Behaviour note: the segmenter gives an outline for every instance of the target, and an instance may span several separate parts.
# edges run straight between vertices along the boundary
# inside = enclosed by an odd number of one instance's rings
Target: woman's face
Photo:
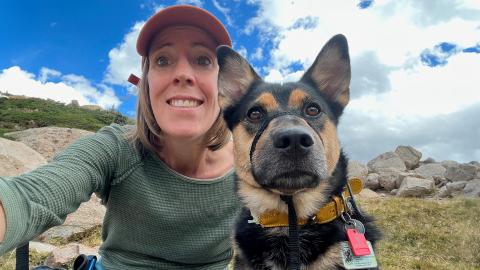
[[[164,30],[154,37],[149,52],[149,70],[147,74],[150,92],[149,96],[155,118],[166,139],[185,138],[192,139],[201,138],[210,128],[216,119],[219,113],[217,82],[218,66],[215,53],[216,43],[208,34],[199,28],[186,26],[174,26]]]

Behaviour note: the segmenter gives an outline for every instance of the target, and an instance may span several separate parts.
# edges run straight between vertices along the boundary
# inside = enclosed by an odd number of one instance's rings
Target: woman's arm
[[[105,185],[115,178],[118,166],[117,162],[119,155],[119,135],[112,126],[103,129],[94,135],[80,139],[71,145],[51,162],[25,174],[9,178],[0,177],[0,200],[2,204],[4,217],[1,221],[5,224],[3,230],[3,241],[0,245],[0,255],[22,243],[34,238],[51,227],[62,224],[68,214],[74,212],[81,203],[89,200],[93,191],[104,195]]]
[[[5,229],[6,225],[5,218],[4,210],[1,201],[0,203],[0,242],[2,242],[4,238],[5,233]]]

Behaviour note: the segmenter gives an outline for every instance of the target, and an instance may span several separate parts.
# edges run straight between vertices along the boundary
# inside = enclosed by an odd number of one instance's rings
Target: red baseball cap
[[[209,33],[214,38],[218,45],[227,45],[231,47],[232,43],[229,34],[223,25],[214,15],[203,9],[194,6],[186,5],[176,5],[163,9],[149,18],[141,30],[137,40],[136,49],[141,56],[146,57],[148,53],[150,43],[155,34],[169,26],[184,25],[194,26],[202,29]]]
[[[155,34],[164,29],[170,26],[181,25],[195,26],[204,30],[212,36],[217,43],[217,45],[226,45],[231,47],[232,43],[229,35],[226,29],[223,25],[214,15],[203,9],[189,5],[175,5],[163,9],[148,19],[142,28],[138,37],[136,45],[137,52],[143,57],[147,57],[150,43]],[[132,73],[128,79],[131,84],[137,85],[140,79]]]

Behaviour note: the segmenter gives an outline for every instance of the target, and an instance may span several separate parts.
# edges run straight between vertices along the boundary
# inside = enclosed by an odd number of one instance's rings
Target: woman
[[[232,45],[229,36],[223,25],[211,14],[199,8],[180,5],[164,9],[150,18],[143,27],[137,41],[137,51],[142,57],[142,77],[139,83],[139,96],[136,127],[130,128],[113,125],[102,129],[95,135],[81,139],[73,144],[49,164],[21,176],[10,178],[0,178],[0,236],[0,255],[33,238],[49,228],[62,223],[68,213],[73,212],[95,192],[105,203],[107,210],[102,229],[101,263],[105,269],[225,269],[231,256],[229,230],[238,206],[233,190],[233,152],[229,134],[220,116],[217,85],[218,66],[214,49],[219,45]]]

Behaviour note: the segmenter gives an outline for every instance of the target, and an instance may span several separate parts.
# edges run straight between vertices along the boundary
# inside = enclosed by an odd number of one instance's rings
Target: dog
[[[349,100],[349,88],[351,72],[347,40],[343,35],[336,35],[327,42],[311,65],[298,82],[279,84],[264,82],[244,58],[226,45],[218,47],[216,52],[219,66],[218,86],[219,90],[219,103],[225,120],[233,136],[236,176],[235,185],[236,191],[244,206],[235,223],[232,236],[234,254],[229,268],[236,269],[359,269],[357,264],[352,268],[353,252],[358,235],[361,248],[354,249],[358,252],[367,245],[369,262],[363,265],[365,269],[378,269],[372,248],[381,235],[371,216],[363,215],[354,202],[352,194],[352,185],[347,185],[347,158],[340,146],[337,130],[339,119]]]

